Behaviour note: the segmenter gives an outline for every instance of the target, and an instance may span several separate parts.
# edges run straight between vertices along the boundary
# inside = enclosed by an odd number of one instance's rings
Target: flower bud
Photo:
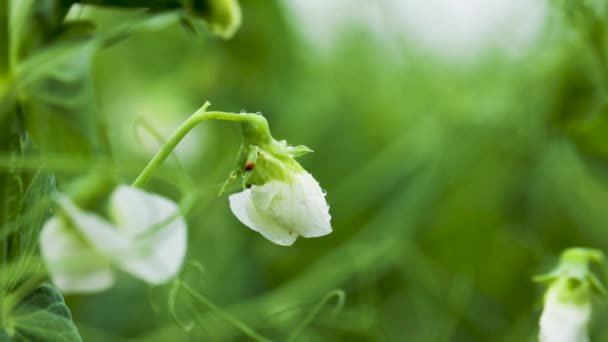
[[[126,1],[122,0],[68,0],[73,3],[90,4],[100,6],[128,8],[148,8],[156,12],[161,11],[169,11],[178,8],[184,9],[187,14],[203,19],[206,23],[209,30],[214,34],[222,38],[227,39],[231,38],[241,26],[241,10],[237,0],[132,0]]]
[[[208,0],[206,1],[196,1],[193,3],[195,14],[200,15],[207,23],[209,30],[216,35],[225,39],[228,39],[232,37],[240,27],[241,23],[241,10],[237,0]]]

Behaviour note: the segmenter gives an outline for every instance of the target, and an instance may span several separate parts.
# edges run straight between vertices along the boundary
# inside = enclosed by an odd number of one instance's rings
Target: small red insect
[[[245,171],[250,171],[254,169],[255,165],[253,162],[246,162],[244,168]]]

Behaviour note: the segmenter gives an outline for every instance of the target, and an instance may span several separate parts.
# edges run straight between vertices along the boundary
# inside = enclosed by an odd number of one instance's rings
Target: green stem
[[[3,82],[6,81],[2,79],[8,75],[9,57],[9,32],[8,28],[9,24],[9,0],[0,0],[0,93],[1,95],[3,91]],[[0,99],[2,96],[0,95]]]
[[[208,299],[196,291],[187,284],[183,283],[181,284],[185,291],[189,293],[192,297],[201,302],[211,309],[215,313],[235,327],[240,330],[254,340],[260,342],[272,342],[269,339],[261,335],[251,328],[224,310],[219,307]]]
[[[43,272],[38,272],[29,276],[14,292],[7,296],[7,297],[3,303],[3,313],[6,317],[14,308],[18,304],[30,293],[40,286],[47,278],[47,274]]]
[[[179,159],[176,155],[173,155],[173,162],[176,166],[178,170],[179,179],[177,181],[182,192],[184,193],[193,188],[194,183],[187,174],[186,170],[181,163]],[[154,128],[151,124],[142,117],[137,119],[138,125],[145,129],[159,144],[159,146],[164,146],[166,142],[165,139],[159,131]],[[138,137],[137,130],[135,133],[136,137]],[[137,129],[137,125],[135,128]]]
[[[266,123],[265,119],[261,116],[256,114],[245,114],[221,112],[214,111],[206,112],[206,109],[211,105],[207,101],[203,106],[188,118],[173,134],[166,143],[152,159],[131,185],[135,187],[143,187],[150,179],[155,171],[170,155],[184,137],[195,127],[199,124],[207,120],[217,120],[238,122],[245,123],[252,123],[256,126],[260,123]]]
[[[345,299],[345,294],[343,290],[339,289],[335,289],[330,292],[323,297],[321,301],[317,304],[305,319],[300,322],[297,327],[293,330],[289,336],[286,341],[289,342],[295,341],[300,334],[314,319],[318,315],[322,309],[333,297],[337,297],[337,303],[331,315],[333,319],[342,309],[344,305]]]

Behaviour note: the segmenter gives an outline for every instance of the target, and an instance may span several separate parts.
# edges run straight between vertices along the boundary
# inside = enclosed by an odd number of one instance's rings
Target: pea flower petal
[[[560,297],[560,290],[561,286],[552,286],[547,292],[545,299],[544,309],[539,322],[540,327],[539,342],[588,342],[588,323],[591,317],[591,305],[590,301],[584,301],[580,303],[568,301]]]
[[[186,255],[187,237],[187,225],[185,219],[180,214],[176,203],[158,195],[148,193],[136,188],[122,185],[118,187],[113,193],[110,200],[111,212],[118,229],[134,241],[126,256],[118,261],[120,267],[124,270],[151,284],[161,284],[175,276],[179,271]]]
[[[66,293],[92,293],[102,291],[112,286],[115,281],[110,266],[110,261],[95,251],[84,241],[68,230],[64,222],[59,217],[54,217],[45,223],[41,232],[40,239],[41,254],[46,263],[49,270],[52,282]]]
[[[234,194],[229,197],[230,207],[233,213],[242,223],[263,236],[267,239],[276,244],[284,246],[289,246],[293,244],[298,237],[295,233],[280,226],[268,216],[258,212],[258,210],[254,205],[252,197],[252,189],[256,190],[263,187],[254,186],[239,193]]]

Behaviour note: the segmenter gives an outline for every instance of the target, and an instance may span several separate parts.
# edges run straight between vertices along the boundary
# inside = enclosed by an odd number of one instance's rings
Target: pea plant
[[[201,106],[166,138],[158,137],[160,147],[151,159],[135,167],[123,165],[113,156],[112,121],[97,106],[91,71],[93,59],[98,52],[123,42],[132,35],[178,26],[190,33],[209,32],[216,39],[230,39],[239,29],[242,15],[238,0],[0,0],[0,339],[11,341],[81,341],[81,334],[64,299],[67,294],[87,295],[116,290],[120,273],[152,287],[167,285],[168,301],[162,308],[172,316],[178,328],[189,332],[194,325],[176,313],[177,291],[182,290],[217,313],[226,322],[253,340],[265,341],[269,339],[209,301],[183,280],[188,258],[189,216],[209,192],[217,193],[238,222],[255,232],[255,237],[269,244],[291,246],[300,238],[316,238],[332,233],[332,224],[325,192],[317,181],[296,159],[313,151],[308,147],[273,138],[267,119],[259,113],[240,112],[234,113],[212,109],[209,99],[200,99]],[[606,264],[603,252],[594,248],[572,247],[563,251],[557,264],[552,270],[533,279],[546,285],[542,311],[538,323],[538,339],[543,342],[561,341],[588,342],[594,295],[607,293],[594,267]],[[226,171],[227,179],[215,189],[183,189],[174,175],[164,175],[162,167],[183,139],[196,127],[209,121],[222,121],[239,126],[241,138],[234,168]],[[596,107],[605,114],[606,50],[607,7],[596,1],[555,1],[556,7],[592,57],[593,70],[599,74],[597,92],[603,96]],[[91,8],[111,8],[133,14],[111,28],[101,31],[80,12]],[[338,298],[332,317],[341,309],[346,294],[337,288],[326,294],[306,317],[299,317],[286,340],[293,341],[328,301]],[[554,120],[557,131],[575,140],[589,129],[587,121],[565,116]],[[160,180],[175,188],[177,196],[167,197],[153,191],[152,180]]]
[[[294,158],[312,151],[304,146],[293,146],[272,137],[267,120],[258,113],[232,113],[209,110],[210,103],[206,102],[179,127],[137,176],[131,178],[124,173],[111,171],[121,169],[113,162],[107,130],[112,129],[96,107],[90,73],[91,61],[97,51],[116,44],[137,32],[158,30],[178,22],[188,31],[200,30],[202,26],[220,38],[229,39],[240,26],[240,9],[236,0],[142,0],[128,1],[106,0],[18,0],[1,0],[0,7],[0,183],[1,268],[0,277],[0,333],[3,339],[77,341],[81,338],[61,295],[69,293],[88,294],[111,289],[115,282],[115,271],[120,270],[151,285],[165,284],[177,279],[186,258],[188,233],[187,214],[198,203],[196,194],[173,200],[147,191],[146,185],[179,143],[195,126],[208,120],[228,121],[241,125],[243,140],[236,165],[219,193],[236,190],[229,198],[230,209],[239,221],[276,245],[290,246],[300,236],[307,238],[323,236],[332,231],[325,195],[318,183]],[[78,11],[88,6],[141,9],[138,16],[107,32],[97,32],[91,22],[79,18]],[[59,171],[79,162],[87,172],[67,176]]]

